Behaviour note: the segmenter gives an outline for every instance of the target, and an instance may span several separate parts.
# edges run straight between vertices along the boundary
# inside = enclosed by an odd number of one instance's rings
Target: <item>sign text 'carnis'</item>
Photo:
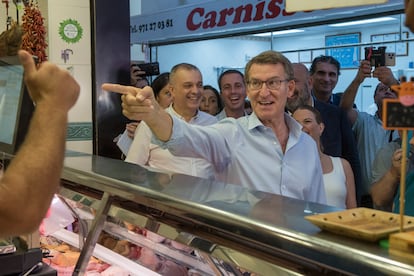
[[[241,5],[238,6],[225,8],[218,11],[216,10],[208,10],[202,7],[197,7],[190,11],[187,17],[187,23],[186,25],[188,30],[193,31],[200,29],[210,29],[230,25],[237,25],[243,23],[255,21],[261,21],[264,19],[271,19],[276,18],[281,15],[286,16],[292,15],[295,13],[288,13],[284,8],[284,0],[273,0],[268,3],[265,1],[260,1],[255,5],[251,4]]]

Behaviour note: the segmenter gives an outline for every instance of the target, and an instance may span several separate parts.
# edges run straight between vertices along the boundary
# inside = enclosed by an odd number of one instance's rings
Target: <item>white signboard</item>
[[[403,13],[404,5],[403,0],[389,0],[387,4],[379,5],[371,5],[360,7],[307,10],[308,11],[288,12],[285,8],[285,1],[291,0],[234,0],[230,1],[210,1],[203,3],[181,6],[177,8],[163,11],[156,13],[136,15],[131,17],[130,31],[132,44],[166,44],[178,41],[185,41],[206,39],[240,33],[255,33],[282,30],[297,25],[313,24],[358,16],[363,16],[401,10]],[[309,2],[323,2],[327,0],[308,0],[304,1],[292,0],[300,4],[302,8]],[[356,0],[345,0],[351,2]]]
[[[286,0],[286,11],[290,12],[305,11],[335,8],[344,7],[361,6],[363,5],[382,4],[388,1],[386,0],[309,0],[305,1],[291,0]]]

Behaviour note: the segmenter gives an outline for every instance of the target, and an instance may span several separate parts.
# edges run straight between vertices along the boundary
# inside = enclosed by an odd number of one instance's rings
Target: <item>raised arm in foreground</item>
[[[25,71],[24,79],[32,99],[36,105],[35,109],[25,141],[7,169],[3,177],[0,181],[0,236],[15,235],[27,233],[35,229],[42,220],[59,185],[64,155],[68,113],[69,109],[75,104],[79,94],[80,87],[67,71],[60,69],[51,63],[45,62],[37,69],[30,54],[24,51],[19,51],[19,56]]]
[[[125,86],[117,84],[112,84],[106,83],[102,85],[102,89],[108,91],[122,94],[122,102],[123,114],[129,119],[138,121],[142,120],[145,121],[157,138],[162,141],[167,141],[171,138],[173,124],[170,115],[162,108],[159,105],[155,98],[151,87],[147,86],[142,89],[129,86]]]
[[[359,67],[358,71],[355,77],[347,88],[342,96],[340,104],[340,108],[344,110],[347,114],[352,126],[354,124],[357,118],[357,111],[353,107],[354,102],[358,91],[359,87],[366,77],[371,77],[371,70],[370,61],[362,60]]]

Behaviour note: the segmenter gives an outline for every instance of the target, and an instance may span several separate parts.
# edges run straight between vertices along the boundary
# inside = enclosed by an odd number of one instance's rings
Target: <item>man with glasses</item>
[[[232,118],[223,119],[219,123],[209,126],[192,126],[169,115],[159,107],[150,88],[141,89],[113,84],[104,84],[102,88],[107,91],[122,93],[124,115],[131,119],[144,120],[149,126],[158,139],[157,143],[168,149],[175,155],[199,158],[203,158],[213,164],[219,179],[230,184],[238,184],[251,189],[263,191],[313,202],[326,203],[321,166],[316,145],[312,138],[301,131],[301,126],[284,111],[288,95],[292,94],[295,88],[292,65],[288,59],[279,52],[271,51],[266,51],[251,59],[246,66],[245,73],[247,92],[253,111],[251,115],[236,119]]]

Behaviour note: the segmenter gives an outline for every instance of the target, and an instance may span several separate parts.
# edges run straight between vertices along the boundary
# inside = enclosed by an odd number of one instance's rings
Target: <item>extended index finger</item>
[[[121,85],[119,84],[106,83],[102,84],[102,89],[109,92],[113,92],[125,95],[130,94],[135,96],[136,94],[136,89],[133,88],[135,87]]]

